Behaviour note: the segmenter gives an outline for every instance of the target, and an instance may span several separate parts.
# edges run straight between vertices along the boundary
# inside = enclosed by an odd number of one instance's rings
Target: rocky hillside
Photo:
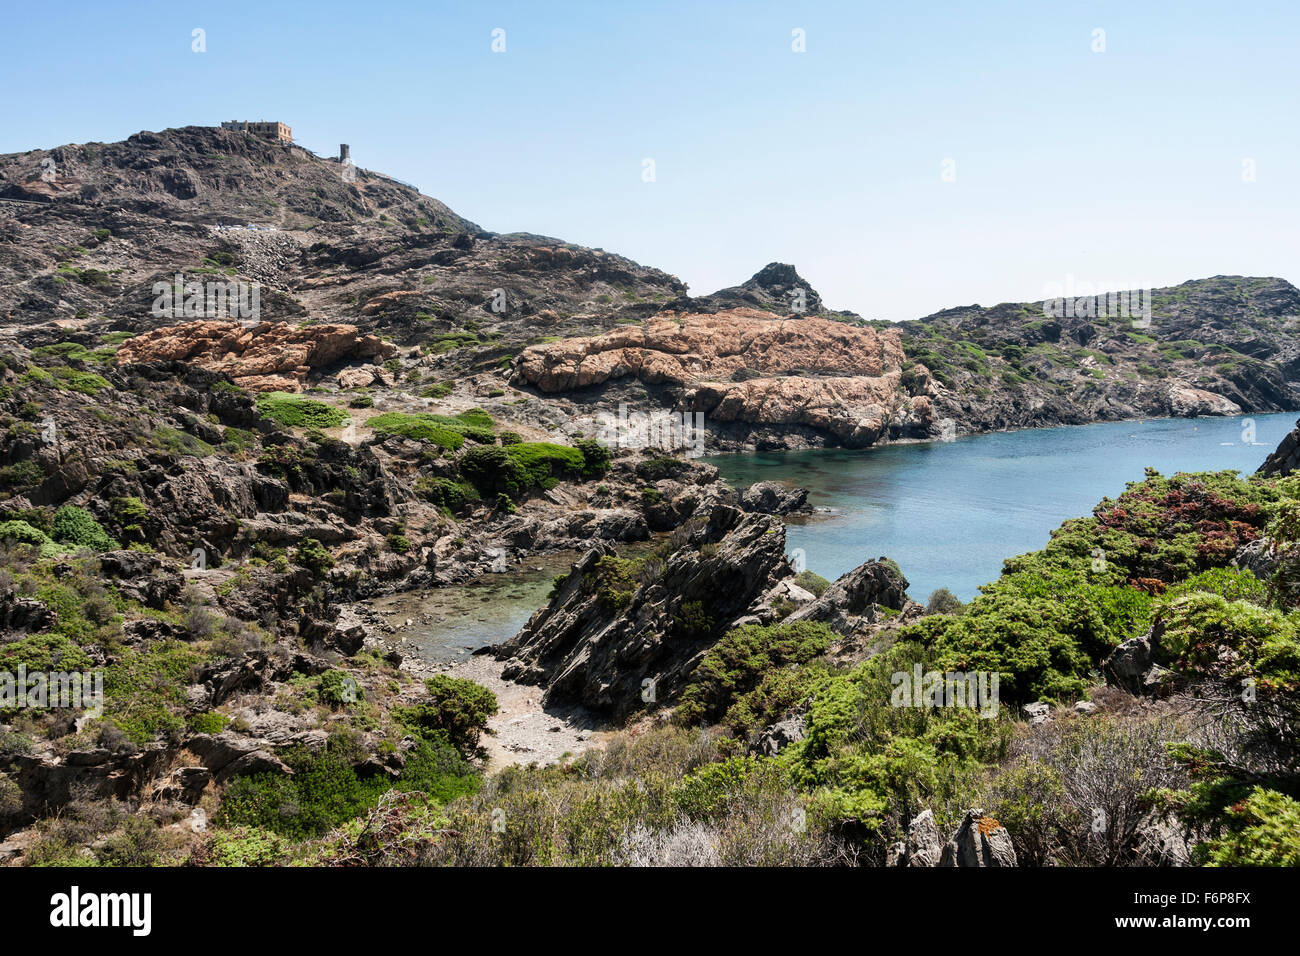
[[[712,447],[741,449],[933,438],[992,429],[1142,417],[1275,411],[1299,406],[1300,346],[1294,345],[1300,293],[1282,279],[1215,277],[1151,292],[1150,320],[1081,314],[1047,315],[1041,302],[961,307],[895,326],[832,310],[790,264],[772,263],[739,285],[691,298],[680,279],[613,254],[530,234],[490,234],[426,195],[381,174],[238,132],[190,127],[134,135],[122,143],[75,145],[0,157],[0,321],[28,348],[72,342],[92,349],[104,335],[145,332],[211,314],[159,315],[157,283],[232,282],[259,290],[258,321],[351,326],[403,350],[366,363],[397,362],[383,375],[368,371],[344,381],[360,387],[436,382],[478,399],[499,391],[519,399],[525,424],[551,420],[571,438],[592,433],[597,416],[623,402],[640,408],[704,412]],[[335,370],[308,363],[263,378],[266,388],[313,387]],[[779,341],[782,347],[742,356],[725,337],[748,344]],[[202,351],[211,366],[244,362],[234,347],[224,356]],[[882,373],[875,337],[892,345]],[[861,339],[860,361],[843,349]]]
[[[686,292],[677,278],[608,253],[538,236],[489,234],[441,203],[381,174],[322,159],[299,147],[274,144],[245,133],[188,126],[159,133],[142,132],[121,143],[76,145],[0,157],[0,201],[0,322],[26,327],[54,322],[63,328],[139,332],[167,322],[150,314],[154,283],[182,274],[187,281],[225,279],[259,284],[262,318],[346,322],[404,344],[433,343],[457,372],[497,367],[523,344],[571,327],[598,329],[629,315],[647,314]]]
[[[1047,315],[1043,302],[1007,303],[989,308],[975,306],[953,309],[899,325],[908,359],[937,381],[936,417],[954,419],[959,431],[1080,423],[1128,418],[1272,412],[1300,408],[1300,291],[1282,279],[1220,276],[1128,296],[1130,302],[1150,302],[1150,317]]]

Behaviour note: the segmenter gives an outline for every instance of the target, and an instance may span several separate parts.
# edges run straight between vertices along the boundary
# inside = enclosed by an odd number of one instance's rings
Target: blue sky
[[[888,2],[382,2],[365,3],[44,2],[10,5],[0,46],[0,80],[6,93],[0,152],[123,138],[139,130],[263,118],[287,121],[302,144],[328,155],[347,141],[358,164],[411,182],[489,230],[537,232],[615,251],[678,275],[698,294],[740,282],[769,261],[793,262],[830,305],[875,318],[906,319],[955,305],[1041,298],[1048,284],[1161,285],[1216,274],[1274,275],[1300,282],[1300,3]],[[195,27],[206,32],[206,53],[191,51]],[[495,28],[505,29],[505,53],[491,51]],[[791,49],[795,29],[804,30],[806,53]],[[1105,52],[1092,52],[1096,29],[1105,30]],[[645,159],[654,160],[655,182],[642,181]],[[943,181],[944,160],[955,160],[955,181]],[[1254,161],[1255,182],[1243,182],[1244,160]]]

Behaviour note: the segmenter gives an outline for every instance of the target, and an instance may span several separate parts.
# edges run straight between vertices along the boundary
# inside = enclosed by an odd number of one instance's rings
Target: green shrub
[[[825,653],[836,636],[825,624],[810,622],[796,622],[769,626],[747,625],[730,631],[706,654],[694,671],[684,692],[678,714],[679,719],[687,723],[717,721],[738,697],[756,689],[763,677],[770,671],[790,665],[802,665]]]
[[[21,665],[31,672],[85,671],[93,665],[92,659],[73,641],[63,635],[48,633],[26,636],[0,646],[0,665],[7,671],[14,671]]]
[[[440,477],[422,477],[416,483],[415,492],[427,500],[446,509],[454,514],[461,514],[468,510],[478,498],[474,488],[466,483]]]
[[[30,545],[39,549],[40,557],[53,557],[59,553],[59,548],[51,538],[43,532],[33,527],[24,521],[14,520],[0,521],[0,540],[20,543]]]
[[[115,725],[136,743],[149,743],[161,735],[180,737],[184,731],[185,687],[193,682],[195,669],[204,661],[204,656],[195,646],[167,639],[142,649],[122,652],[112,664],[105,669],[104,682],[105,719]]]
[[[963,604],[948,588],[940,588],[932,592],[928,599],[926,606],[926,614],[959,614],[965,609]]]
[[[370,809],[388,789],[422,792],[440,803],[474,792],[480,783],[477,774],[453,748],[439,740],[425,739],[407,755],[400,780],[393,786],[384,773],[361,778],[349,760],[348,747],[337,745],[334,736],[323,753],[314,754],[302,748],[291,748],[280,755],[293,772],[292,777],[269,773],[236,778],[228,785],[214,821],[218,826],[255,828],[298,840],[320,835],[355,818]]]
[[[274,832],[254,827],[223,831],[213,831],[206,849],[204,864],[219,867],[251,867],[272,866],[281,862],[292,847],[291,843]]]
[[[286,427],[321,428],[339,427],[348,421],[347,416],[340,410],[326,403],[283,392],[272,392],[261,395],[256,402],[257,411],[264,417]]]
[[[1245,801],[1230,808],[1227,815],[1228,832],[1198,848],[1199,854],[1213,866],[1300,866],[1300,802],[1278,792],[1256,787]]]
[[[364,698],[363,690],[358,683],[348,672],[336,669],[328,671],[321,675],[319,683],[319,699],[323,702],[339,708]]]
[[[40,484],[45,479],[45,474],[39,463],[33,459],[28,459],[0,467],[0,488],[24,488]]]
[[[488,719],[498,712],[498,703],[495,694],[490,690],[471,681],[440,674],[426,680],[425,684],[430,697],[430,702],[395,709],[394,714],[398,720],[420,736],[431,739],[444,735],[463,755],[472,756],[477,752],[480,738],[486,728]]]
[[[59,387],[65,389],[92,396],[109,387],[109,382],[98,374],[78,370],[68,367],[59,367],[54,370],[54,376]]]
[[[189,728],[193,733],[215,735],[221,733],[231,721],[225,715],[215,712],[206,712],[193,715],[189,719]]]
[[[97,551],[113,550],[119,546],[111,539],[90,513],[79,507],[65,504],[56,511],[53,521],[52,538],[57,541],[71,545],[77,548],[86,548]]]
[[[590,438],[580,438],[574,442],[574,446],[581,454],[583,459],[582,476],[585,481],[597,478],[605,474],[609,468],[611,457],[609,448],[603,443],[596,439]]]
[[[294,563],[309,570],[315,577],[323,577],[334,565],[334,559],[326,547],[318,540],[314,538],[306,538],[295,551],[293,557]]]
[[[798,573],[793,580],[795,584],[811,593],[816,597],[821,597],[831,582],[824,577],[810,570],[805,570]]]
[[[154,429],[150,436],[152,443],[173,454],[181,456],[206,457],[214,454],[214,449],[211,445],[192,435],[168,426],[161,426]]]
[[[416,441],[430,442],[442,448],[455,451],[464,444],[465,438],[461,433],[446,424],[447,419],[443,416],[389,412],[371,418],[367,424],[379,435],[394,435]]]

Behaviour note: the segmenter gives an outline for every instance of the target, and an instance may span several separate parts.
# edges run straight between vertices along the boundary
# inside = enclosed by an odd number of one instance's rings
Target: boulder
[[[804,739],[806,731],[804,714],[795,714],[771,725],[762,732],[758,740],[750,749],[750,753],[762,756],[774,756],[790,744]]]
[[[741,507],[747,511],[778,515],[795,513],[805,508],[809,490],[802,488],[788,488],[777,482],[754,482],[741,493]]]
[[[186,747],[198,756],[204,768],[208,770],[218,784],[234,777],[267,772],[287,775],[292,773],[291,769],[275,756],[267,742],[254,738],[243,737],[231,731],[224,731],[218,735],[195,734],[186,741]]]
[[[996,820],[988,815],[981,809],[971,809],[967,813],[957,831],[942,851],[938,866],[949,867],[1013,867],[1018,864],[1009,832]]]
[[[1102,671],[1108,682],[1137,695],[1158,695],[1167,687],[1171,672],[1162,662],[1154,629],[1145,634],[1128,640],[1117,646],[1102,663]]]
[[[911,603],[906,594],[908,583],[894,563],[883,557],[868,561],[837,579],[816,600],[794,612],[787,621],[819,621],[825,623],[838,633],[847,636],[868,625],[879,623],[882,617],[878,609],[885,608],[901,612]]]
[[[945,845],[940,836],[932,810],[926,809],[912,819],[908,827],[907,839],[890,846],[886,865],[892,867],[935,867],[940,865]]]
[[[1025,714],[1027,722],[1033,725],[1039,725],[1052,720],[1051,705],[1042,701],[1025,704],[1022,709]]]

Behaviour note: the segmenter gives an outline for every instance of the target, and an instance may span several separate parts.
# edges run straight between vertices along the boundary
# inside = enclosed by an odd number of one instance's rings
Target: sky
[[[298,142],[327,156],[347,141],[356,164],[407,181],[490,231],[538,233],[615,252],[679,276],[698,295],[741,282],[771,261],[792,262],[831,307],[897,321],[955,306],[1041,299],[1051,287],[1151,288],[1214,275],[1279,276],[1300,284],[1300,2],[1132,2],[692,2],[429,2],[42,2],[9,5],[0,44],[0,153],[125,138],[135,132],[246,118],[289,123]]]

